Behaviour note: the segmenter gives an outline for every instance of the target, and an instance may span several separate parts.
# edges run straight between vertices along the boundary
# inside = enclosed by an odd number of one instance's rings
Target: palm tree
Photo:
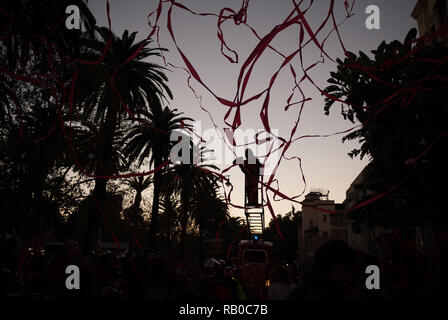
[[[180,246],[181,254],[185,254],[185,240],[188,226],[192,223],[196,223],[199,228],[199,236],[201,245],[203,241],[203,228],[205,224],[206,211],[211,210],[213,215],[219,201],[217,179],[217,177],[213,175],[212,171],[217,170],[217,167],[213,165],[208,165],[204,163],[204,155],[209,151],[202,147],[199,149],[190,142],[190,159],[198,155],[199,159],[198,164],[192,163],[184,164],[184,163],[173,165],[165,175],[166,187],[179,197],[181,205],[180,220],[181,225]],[[220,214],[223,211],[219,210]]]
[[[142,210],[140,206],[142,199],[142,192],[148,188],[151,183],[151,179],[148,177],[139,176],[127,179],[126,183],[130,186],[129,187],[135,191],[135,196],[132,205],[124,211],[124,217],[128,224],[129,230],[132,236],[136,230],[142,227],[143,223]],[[132,252],[134,238],[131,237],[129,244],[129,248]]]
[[[147,189],[150,185],[152,180],[148,177],[139,176],[137,177],[133,177],[129,179],[128,178],[127,184],[136,192],[133,203],[131,207],[136,209],[136,212],[140,210],[140,206],[142,199],[142,192]]]
[[[176,247],[172,245],[174,240],[175,241],[180,231],[180,221],[179,217],[180,213],[180,201],[175,197],[171,191],[165,188],[163,188],[160,201],[160,208],[161,214],[159,220],[159,234],[164,243],[169,245],[171,248]]]
[[[95,183],[93,194],[100,203],[106,196],[107,177],[112,175],[118,170],[111,159],[114,152],[114,141],[118,129],[123,126],[123,117],[128,113],[123,103],[125,103],[129,111],[136,115],[148,112],[151,108],[156,110],[160,109],[160,104],[167,94],[172,99],[172,95],[166,84],[167,78],[164,73],[165,68],[156,64],[145,61],[145,59],[160,56],[159,49],[147,47],[150,42],[146,40],[135,42],[137,32],[124,31],[122,37],[118,37],[105,28],[97,28],[98,39],[86,39],[86,46],[82,51],[82,59],[92,61],[100,61],[104,50],[108,46],[107,53],[101,63],[92,66],[83,64],[79,65],[79,76],[75,92],[76,102],[81,106],[85,119],[97,124],[99,133],[96,140],[95,169],[94,167]],[[89,224],[91,228],[91,241],[95,241],[96,234],[95,227],[98,222],[94,212],[90,218]],[[138,51],[135,57],[126,63],[127,59]]]
[[[140,125],[133,126],[124,139],[125,145],[122,152],[127,156],[131,162],[137,160],[140,167],[147,158],[155,170],[153,180],[153,196],[151,218],[148,241],[152,247],[156,247],[157,223],[158,223],[159,207],[163,170],[162,165],[168,162],[171,148],[174,144],[170,139],[171,133],[175,130],[180,129],[187,123],[193,119],[180,116],[183,114],[176,111],[177,109],[172,110],[167,107],[163,108],[156,107],[148,112],[143,113],[146,117],[140,121]]]
[[[204,240],[206,231],[209,238],[213,236],[221,222],[225,221],[229,216],[228,207],[226,202],[220,194],[219,191],[220,189],[217,177],[209,173],[207,173],[206,179],[202,179],[202,183],[197,188],[193,197],[192,206],[192,221],[198,226],[199,232],[199,258],[201,262],[203,259],[204,247]]]
[[[62,0],[58,1],[48,0],[37,1],[31,0],[4,0],[0,5],[0,41],[5,45],[4,52],[8,67],[14,68],[18,65],[19,61],[33,63],[37,62],[29,56],[36,51],[40,57],[47,62],[48,56],[48,51],[50,44],[56,44],[63,54],[73,56],[78,52],[84,31],[92,36],[96,22],[95,18],[89,9],[86,0]],[[63,19],[66,15],[65,10],[68,5],[76,5],[80,11],[82,32],[74,32],[65,28]]]

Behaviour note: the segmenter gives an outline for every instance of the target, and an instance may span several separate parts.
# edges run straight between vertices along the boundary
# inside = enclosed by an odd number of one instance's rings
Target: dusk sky
[[[235,95],[238,75],[242,64],[259,41],[245,25],[236,25],[231,18],[223,24],[224,37],[230,47],[239,53],[239,64],[232,64],[220,53],[220,45],[217,35],[217,18],[197,16],[178,8],[173,8],[172,25],[178,44],[209,88],[221,97],[232,101]],[[304,138],[295,142],[286,153],[286,157],[300,157],[306,181],[305,194],[314,187],[330,189],[330,199],[341,202],[345,199],[345,192],[369,160],[350,159],[347,155],[357,144],[340,142],[344,134],[327,137]],[[354,5],[353,15],[339,29],[343,43],[348,51],[369,53],[379,45],[381,41],[403,40],[410,28],[416,27],[416,23],[410,16],[416,0],[373,0],[369,1],[357,0]],[[306,80],[299,85],[306,97],[313,99],[306,102],[294,138],[306,135],[327,135],[346,130],[355,126],[341,117],[339,104],[335,104],[329,117],[324,115],[324,98],[315,87]],[[124,30],[138,31],[138,39],[145,39],[150,31],[146,18],[157,6],[158,0],[110,0],[110,13],[113,31],[120,36]],[[300,111],[300,105],[291,106],[286,112],[284,108],[295,84],[288,66],[280,72],[272,90],[269,108],[270,127],[283,137],[288,138]],[[208,114],[200,108],[199,101],[187,85],[187,72],[169,67],[169,85],[175,97],[169,106],[179,109],[187,116],[201,122],[201,132],[214,127]],[[292,1],[251,0],[247,12],[247,24],[251,26],[263,37],[275,26],[282,23],[294,7]],[[249,98],[267,87],[272,76],[280,67],[284,59],[268,48],[254,67],[245,97]],[[281,191],[292,198],[305,190],[297,160],[282,161],[276,176]],[[192,87],[202,98],[203,107],[208,110],[221,133],[225,125],[224,116],[228,109],[220,103],[195,80],[191,80]],[[218,13],[224,7],[229,7],[238,12],[243,1],[190,0],[179,2],[195,12]],[[170,51],[166,55],[167,61],[176,66],[185,66],[167,30],[166,21],[169,3],[164,3],[160,24],[160,45]],[[263,129],[259,114],[264,101],[263,97],[241,108],[242,129]],[[299,28],[295,25],[282,32],[273,40],[272,45],[287,56],[298,48]],[[314,32],[324,20],[329,10],[330,1],[320,0],[314,2],[305,17]],[[325,88],[331,72],[335,70],[335,64],[327,58],[308,73],[318,87]],[[244,177],[236,166],[231,171],[230,179],[234,187],[231,202],[241,205],[243,200]],[[380,30],[368,30],[365,25],[366,15],[365,10],[368,5],[377,5],[380,10]],[[90,0],[89,5],[99,24],[107,27],[106,0]],[[344,54],[336,33],[332,34],[325,44],[325,50],[334,60]],[[319,50],[315,44],[311,43],[302,50],[305,67],[322,60]],[[275,214],[284,214],[291,209],[292,201],[273,201]],[[338,23],[345,19],[344,1],[337,0],[335,6],[336,19]],[[303,75],[297,55],[291,62],[299,80]],[[321,42],[332,28],[331,19],[317,38]],[[239,209],[231,209],[232,215],[242,215],[243,211]],[[303,1],[300,7],[304,9],[309,6],[310,1]],[[293,101],[301,100],[300,93],[296,92]],[[266,220],[270,221],[270,213],[266,212]],[[238,154],[243,155],[243,148],[239,148]],[[305,32],[305,41],[310,38]],[[156,63],[164,64],[160,58]],[[293,204],[299,210],[301,205]],[[221,168],[230,166],[223,164]]]

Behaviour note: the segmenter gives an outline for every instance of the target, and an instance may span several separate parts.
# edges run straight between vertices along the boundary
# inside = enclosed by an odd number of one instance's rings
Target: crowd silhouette
[[[210,257],[201,264],[194,263],[188,258],[183,260],[148,249],[139,250],[132,252],[107,249],[92,251],[87,255],[83,256],[75,240],[67,240],[62,247],[20,248],[13,238],[9,238],[3,251],[1,275],[2,298],[6,300],[48,300],[52,299],[71,300],[93,299],[108,300],[137,299],[167,301],[241,301],[252,300],[247,294],[237,265]],[[413,298],[447,298],[447,293],[443,288],[448,282],[442,271],[447,267],[446,255],[447,243],[440,239],[440,249],[426,262],[413,259],[393,244],[391,255],[382,261],[370,254],[353,249],[345,242],[338,240],[328,240],[315,251],[313,266],[307,274],[300,275],[295,264],[280,263],[271,269],[267,283],[269,287],[265,300],[339,300],[344,299],[369,300]],[[381,289],[368,289],[365,284],[367,276],[365,270],[368,265],[377,265],[381,272]],[[69,264],[79,266],[80,274],[80,290],[69,290],[66,286],[66,268]]]

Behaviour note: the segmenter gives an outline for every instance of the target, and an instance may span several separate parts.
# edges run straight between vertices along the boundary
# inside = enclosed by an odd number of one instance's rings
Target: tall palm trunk
[[[181,188],[181,205],[182,211],[181,209],[182,214],[181,221],[181,227],[180,248],[180,252],[183,258],[186,256],[186,242],[185,244],[186,238],[188,221],[190,209],[190,193],[191,189],[189,185],[187,184],[186,183],[185,178],[182,178],[182,182],[183,186]]]
[[[118,108],[115,103],[109,108],[103,125],[101,129],[99,142],[97,146],[99,149],[97,165],[95,171],[95,184],[93,192],[94,202],[92,205],[92,210],[89,212],[87,224],[87,230],[84,241],[84,252],[88,252],[89,248],[95,247],[100,241],[99,237],[101,224],[99,219],[100,215],[98,211],[97,204],[100,206],[105,203],[107,195],[107,177],[113,175],[113,164],[111,162],[113,151],[113,144],[116,126],[118,119]]]
[[[134,235],[133,233],[135,229],[134,227],[136,223],[136,219],[140,206],[142,198],[142,190],[138,188],[137,187],[136,192],[136,193],[133,204],[132,203],[131,209],[129,212],[129,218],[128,216],[129,222],[129,227],[130,231],[129,240],[129,251],[133,253],[134,245]]]
[[[136,191],[136,195],[134,199],[133,207],[137,209],[139,208],[141,203],[142,197],[142,191],[143,190],[139,189],[137,190]]]
[[[46,217],[43,208],[44,201],[43,200],[43,193],[40,187],[34,190],[34,197],[33,201],[34,207],[34,214],[38,217],[39,221],[37,233],[37,237],[40,241],[44,238],[46,226]]]
[[[158,248],[157,247],[157,232],[158,224],[159,208],[161,189],[162,173],[161,169],[154,172],[154,184],[153,197],[151,217],[150,225],[149,230],[149,234],[148,245],[154,249]],[[162,159],[161,155],[156,152],[154,156],[154,167],[156,168],[162,164]]]
[[[187,209],[185,204],[182,204],[182,210],[181,227],[180,246],[180,253],[183,259],[186,255],[186,243],[185,245],[186,237],[186,232],[188,221],[188,209]]]
[[[198,251],[199,249],[198,255],[200,263],[202,263],[204,259],[204,223],[203,218],[204,220],[203,212],[204,211],[200,210],[199,223],[199,244]]]

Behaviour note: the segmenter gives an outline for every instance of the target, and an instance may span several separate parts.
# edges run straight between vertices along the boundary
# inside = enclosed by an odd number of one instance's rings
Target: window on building
[[[343,216],[337,215],[332,215],[331,218],[331,224],[334,226],[342,226],[343,224]]]
[[[353,222],[352,225],[353,232],[354,234],[358,234],[361,233],[362,229],[361,231],[361,225],[359,223]]]
[[[323,221],[326,222],[327,220],[327,216],[325,213],[323,216]]]
[[[337,216],[339,217],[336,217],[336,221],[335,225],[338,226],[342,225],[341,224],[341,217]]]
[[[314,220],[310,219],[309,224],[309,228],[312,228],[313,226],[313,221]]]
[[[328,233],[329,232],[325,231],[323,232],[323,236],[325,239],[328,238]]]

